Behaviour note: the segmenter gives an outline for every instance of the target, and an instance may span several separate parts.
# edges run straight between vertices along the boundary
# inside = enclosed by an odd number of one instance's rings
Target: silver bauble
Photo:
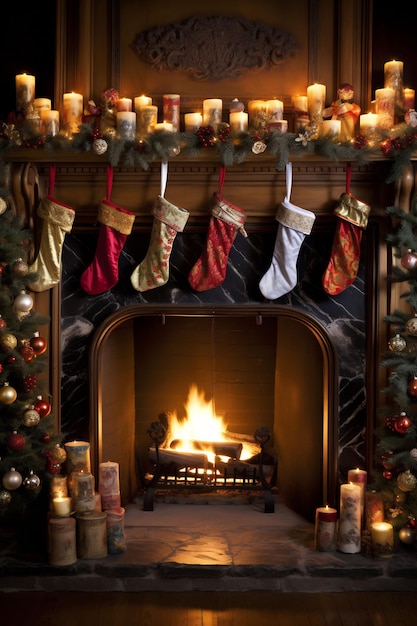
[[[29,475],[24,479],[23,483],[26,489],[31,490],[35,490],[40,487],[41,481],[39,477],[31,471]]]
[[[14,308],[16,311],[25,313],[30,311],[33,307],[34,302],[32,296],[24,291],[22,291],[14,300]]]
[[[21,485],[23,480],[21,475],[15,468],[11,468],[9,471],[4,474],[2,479],[2,483],[5,489],[12,491],[18,489]]]

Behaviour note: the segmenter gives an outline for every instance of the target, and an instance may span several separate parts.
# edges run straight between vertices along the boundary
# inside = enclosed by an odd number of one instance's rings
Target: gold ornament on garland
[[[407,470],[398,475],[397,482],[398,486],[402,491],[406,492],[410,492],[414,490],[417,484],[417,480],[413,473],[409,470]]]
[[[28,271],[28,264],[21,258],[19,258],[13,263],[12,268],[15,275],[19,277],[23,277],[27,275]]]
[[[8,350],[12,350],[16,348],[17,344],[17,338],[11,333],[7,332],[0,335],[0,343],[2,347],[7,349]]]
[[[407,344],[406,343],[405,339],[398,333],[388,341],[388,349],[391,351],[396,352],[400,352],[404,350]]]
[[[8,405],[12,404],[16,399],[17,398],[17,394],[16,390],[12,387],[10,386],[8,382],[7,383],[6,381],[0,389],[0,403]]]
[[[33,406],[24,411],[22,420],[25,427],[31,428],[34,427],[38,425],[40,421],[40,414],[36,411],[34,407]]]

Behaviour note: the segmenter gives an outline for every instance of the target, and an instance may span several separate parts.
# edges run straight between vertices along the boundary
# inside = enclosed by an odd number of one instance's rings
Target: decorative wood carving
[[[269,69],[284,62],[296,52],[298,46],[293,35],[259,22],[252,22],[242,17],[231,18],[220,16],[214,17],[192,17],[182,22],[153,28],[137,34],[132,46],[137,55],[157,70],[182,71],[189,73],[197,80],[217,80],[225,78],[239,78],[244,72],[265,69]]]

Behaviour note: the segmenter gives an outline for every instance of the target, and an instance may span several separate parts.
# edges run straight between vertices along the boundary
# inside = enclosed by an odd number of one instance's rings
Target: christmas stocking
[[[50,166],[49,188],[47,196],[41,200],[37,212],[37,216],[43,220],[39,250],[35,259],[28,271],[38,273],[38,279],[29,285],[33,291],[41,292],[51,288],[60,282],[61,274],[61,262],[63,245],[66,233],[71,232],[75,216],[75,212],[72,208],[53,199],[53,192],[56,170],[56,166]]]
[[[111,289],[118,281],[119,274],[118,267],[119,258],[127,237],[131,232],[135,218],[134,214],[110,202],[113,178],[113,169],[109,166],[107,170],[107,198],[103,199],[99,208],[97,219],[100,225],[94,259],[81,276],[80,283],[83,290],[90,295],[97,295]]]
[[[349,192],[350,186],[351,168],[348,166],[346,178],[346,192],[341,195],[339,203],[334,212],[339,218],[337,224],[332,247],[331,257],[322,279],[322,285],[326,293],[330,295],[339,295],[355,281],[359,267],[360,255],[360,246],[363,232],[366,228],[371,207],[353,197]]]
[[[148,250],[144,259],[134,271],[131,276],[131,283],[135,290],[142,292],[162,286],[167,283],[169,276],[169,263],[174,241],[178,232],[183,232],[189,216],[188,211],[171,203],[164,198],[168,172],[167,163],[161,163],[161,192],[156,201],[152,213],[154,217]]]
[[[259,287],[262,294],[267,299],[274,300],[290,292],[295,286],[297,282],[297,262],[301,246],[306,236],[311,232],[315,219],[315,214],[291,203],[290,198],[292,183],[292,163],[287,163],[286,168],[286,195],[284,200],[278,207],[276,218],[279,224],[272,259],[270,266],[260,282]]]
[[[225,177],[225,168],[223,165],[220,169],[220,185],[219,192],[214,194],[211,210],[211,214],[207,236],[206,247],[201,256],[191,270],[188,279],[191,286],[194,290],[200,292],[214,288],[221,284],[224,280],[226,273],[229,253],[239,230],[246,238],[247,235],[244,226],[246,219],[245,213],[239,208],[224,200],[221,195]]]

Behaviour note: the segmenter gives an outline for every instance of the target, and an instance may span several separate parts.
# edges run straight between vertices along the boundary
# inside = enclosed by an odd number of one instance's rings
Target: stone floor
[[[291,592],[348,591],[364,590],[375,591],[393,590],[410,591],[417,590],[417,546],[400,546],[392,559],[378,560],[360,554],[324,553],[314,550],[314,526],[277,501],[274,513],[264,513],[262,500],[249,503],[217,504],[173,504],[157,501],[153,511],[144,511],[140,503],[126,506],[125,529],[127,549],[124,553],[95,560],[79,560],[69,567],[55,567],[48,564],[47,554],[25,553],[16,554],[7,542],[3,542],[0,558],[0,589],[4,591],[34,590],[45,591],[156,591],[175,592],[199,590],[236,591],[257,590]]]

